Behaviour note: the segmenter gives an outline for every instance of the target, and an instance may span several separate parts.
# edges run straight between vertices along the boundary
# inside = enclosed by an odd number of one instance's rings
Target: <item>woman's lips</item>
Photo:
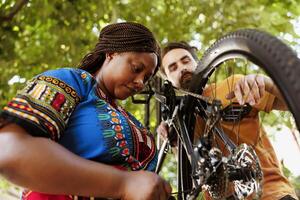
[[[137,90],[131,87],[127,86],[124,86],[133,94],[134,94],[138,92]]]

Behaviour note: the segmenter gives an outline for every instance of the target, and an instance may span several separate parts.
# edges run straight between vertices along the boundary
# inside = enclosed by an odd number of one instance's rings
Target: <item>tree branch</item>
[[[0,16],[0,24],[4,22],[5,21],[11,21],[16,14],[21,10],[23,6],[27,4],[30,1],[28,0],[19,0],[19,1],[15,3],[15,4],[12,8],[10,12],[6,15],[4,16]]]

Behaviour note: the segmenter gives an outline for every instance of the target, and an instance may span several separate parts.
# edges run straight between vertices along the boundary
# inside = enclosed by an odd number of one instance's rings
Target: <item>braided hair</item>
[[[152,33],[149,29],[142,25],[137,23],[131,22],[122,22],[108,25],[101,30],[99,37],[98,42],[93,50],[86,55],[85,55],[80,64],[79,68],[87,71],[93,74],[103,65],[105,58],[105,53],[122,52],[145,52],[154,53],[157,55],[158,61],[155,71],[156,73],[161,63],[161,57],[160,48]]]

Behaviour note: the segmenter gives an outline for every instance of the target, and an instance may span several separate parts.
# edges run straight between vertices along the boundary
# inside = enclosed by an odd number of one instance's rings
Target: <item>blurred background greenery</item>
[[[0,0],[0,103],[1,107],[14,96],[17,90],[21,88],[26,80],[43,71],[61,67],[76,67],[82,58],[95,44],[100,30],[106,25],[113,22],[130,21],[140,22],[153,31],[162,44],[175,40],[185,40],[198,47],[200,56],[217,38],[228,32],[241,28],[256,28],[267,31],[282,39],[298,52],[300,41],[300,13],[299,0],[245,0],[241,1],[231,0],[110,0]],[[1,178],[0,183],[0,200],[15,199],[19,189]],[[142,121],[145,113],[141,106],[134,105],[128,100],[121,103]],[[173,161],[170,157],[170,165],[162,171],[170,181],[174,181]],[[299,190],[300,187],[300,177],[296,177],[287,167],[283,169]],[[151,110],[150,128],[154,130],[157,122],[153,100]]]

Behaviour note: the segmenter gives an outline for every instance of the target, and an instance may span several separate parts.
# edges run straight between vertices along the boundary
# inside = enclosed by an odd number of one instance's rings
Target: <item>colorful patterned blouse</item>
[[[108,99],[102,91],[97,87],[97,83],[93,77],[87,72],[79,69],[63,68],[42,73],[31,80],[23,90],[19,92],[3,110],[1,114],[5,118],[18,124],[25,128],[28,132],[34,136],[48,137],[57,142],[76,154],[84,158],[111,165],[123,170],[139,170],[143,169],[153,171],[155,168],[157,160],[157,152],[153,136],[149,132],[145,127],[128,112]],[[35,192],[28,192],[23,194],[23,199],[29,200],[44,199],[49,199],[49,197],[42,198],[43,195]],[[65,196],[65,199],[76,199],[76,197]],[[53,200],[63,198],[54,196]]]

